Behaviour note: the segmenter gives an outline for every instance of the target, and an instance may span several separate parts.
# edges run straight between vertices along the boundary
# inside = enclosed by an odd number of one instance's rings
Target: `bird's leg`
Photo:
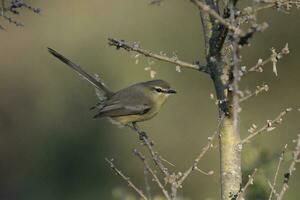
[[[148,137],[145,132],[140,129],[136,122],[133,122],[132,125],[132,129],[138,133],[139,135],[140,140],[143,140],[145,137],[147,140]]]

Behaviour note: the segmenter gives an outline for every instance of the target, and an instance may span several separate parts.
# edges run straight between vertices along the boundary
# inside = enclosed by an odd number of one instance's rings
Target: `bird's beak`
[[[178,92],[174,91],[176,90],[170,89],[166,92],[169,94],[176,94]]]

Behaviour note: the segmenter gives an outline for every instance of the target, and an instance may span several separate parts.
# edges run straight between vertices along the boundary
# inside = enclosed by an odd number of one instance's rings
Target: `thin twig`
[[[145,156],[139,151],[136,149],[133,150],[134,155],[136,155],[143,163],[146,170],[152,175],[153,179],[157,184],[162,191],[165,197],[169,200],[171,199],[168,192],[155,173],[150,167],[146,160]]]
[[[272,185],[271,190],[269,197],[269,200],[271,200],[273,195],[273,191],[274,191],[272,188],[276,189],[275,188],[277,179],[280,167],[282,163],[285,151],[287,147],[287,144],[286,144],[283,151],[282,152],[279,158],[278,164],[276,170]]]
[[[1,16],[10,23],[15,24],[15,26],[21,27],[25,25],[24,24],[15,20],[12,18],[4,14],[4,15]]]
[[[238,200],[242,199],[247,189],[250,185],[253,185],[254,178],[257,172],[257,171],[256,167],[251,175],[248,175],[248,180],[244,187],[239,190],[241,191],[237,192],[239,193],[233,196],[235,197],[232,197],[232,200]]]
[[[270,188],[272,193],[275,194],[276,197],[280,196],[279,195],[275,188],[274,188],[272,184],[268,179],[267,182]]]
[[[241,142],[241,144],[249,143],[251,140],[253,138],[258,135],[262,134],[262,133],[271,131],[275,129],[277,124],[278,126],[282,121],[284,119],[282,119],[288,112],[292,111],[292,108],[287,108],[287,109],[279,114],[275,119],[271,120],[267,120],[266,124],[258,130],[254,131],[244,139]]]
[[[178,188],[176,182],[173,182],[171,185],[171,200],[176,200],[177,198],[177,190]]]
[[[189,176],[192,171],[197,169],[197,166],[199,162],[207,152],[211,147],[212,149],[212,144],[214,139],[217,135],[219,133],[215,132],[212,136],[208,138],[208,143],[203,147],[201,152],[200,153],[194,161],[193,165],[192,166],[188,168],[188,170],[183,173],[182,177],[178,180],[177,185],[178,183],[178,187],[181,187],[182,184],[188,176]]]
[[[299,133],[297,140],[295,140],[296,146],[293,152],[293,160],[290,165],[288,169],[288,172],[284,174],[284,182],[281,190],[278,197],[277,196],[277,200],[282,200],[284,195],[287,190],[289,186],[288,184],[289,184],[290,177],[291,177],[293,172],[296,170],[295,165],[299,162],[300,152],[300,135]]]
[[[199,162],[203,157],[209,149],[213,147],[213,141],[215,137],[219,134],[220,128],[224,118],[224,116],[222,116],[218,123],[217,131],[210,137],[208,139],[208,143],[203,147],[201,152],[200,153],[196,158],[194,161],[193,165],[184,172],[182,176],[177,182],[177,187],[181,187],[183,182],[185,181],[185,180],[190,174],[193,170],[197,169],[197,166]]]
[[[246,75],[252,72],[263,72],[263,66],[269,63],[276,62],[280,59],[285,55],[289,54],[290,52],[288,46],[288,44],[286,44],[284,48],[282,48],[280,52],[274,54],[273,51],[272,52],[272,54],[266,59],[265,60],[259,59],[257,63],[253,66],[247,70],[242,70],[242,76]],[[272,50],[274,49],[270,49]]]
[[[187,68],[201,71],[206,72],[206,66],[202,66],[197,64],[194,64],[179,60],[177,57],[171,58],[173,57],[169,57],[163,54],[162,55],[154,53],[152,51],[140,48],[138,44],[135,44],[131,45],[127,43],[123,40],[113,39],[114,38],[109,38],[109,44],[110,46],[114,46],[118,49],[122,48],[124,50],[136,52],[143,55],[147,57],[149,57],[162,61],[174,64],[178,66]]]
[[[161,156],[159,156],[160,160],[164,162],[173,167],[175,167],[175,164],[172,163]]]
[[[271,57],[268,58],[264,60],[260,59],[259,59],[257,63],[248,70],[248,71],[243,73],[243,75],[245,75],[251,72],[261,72],[264,70],[260,67],[262,67],[267,64],[271,62]]]
[[[157,165],[161,172],[165,175],[166,179],[167,180],[170,175],[169,174],[168,170],[163,164],[158,153],[154,151],[153,147],[152,147],[153,145],[149,140],[145,133],[134,123],[133,126],[127,126],[129,127],[139,135],[140,139],[141,140],[142,140],[144,144],[147,148],[152,158],[152,159],[156,165]]]
[[[147,171],[146,166],[144,166],[144,176],[145,188],[147,195],[148,199],[151,200],[152,198],[151,191],[151,187],[149,183],[148,174],[148,169]]]
[[[111,160],[106,158],[105,160],[109,163],[112,170],[116,172],[117,176],[118,175],[124,180],[128,183],[129,187],[131,187],[142,199],[147,200],[149,199],[144,195],[145,194],[141,191],[143,190],[138,189],[130,180],[130,178],[126,176],[118,169],[116,167],[114,164],[112,158]]]
[[[157,5],[157,6],[161,5],[161,4],[163,0],[151,0],[149,3],[149,5]]]
[[[214,173],[214,171],[209,171],[207,172],[200,169],[196,166],[194,170],[195,170],[207,176],[213,175]]]
[[[271,3],[266,5],[262,5],[254,7],[254,12],[258,12],[265,9],[271,8],[275,6],[275,1],[272,5]]]
[[[258,24],[254,23],[246,32],[241,38],[240,36],[239,43],[238,41],[239,46],[243,46],[244,45],[249,44],[249,39],[252,38],[255,33],[262,32],[268,28],[269,26],[266,22],[262,22],[264,23]]]
[[[255,10],[258,11],[265,8],[273,7],[280,11],[282,11],[286,13],[290,10],[291,10],[292,6],[296,6],[294,7],[299,8],[299,0],[293,0],[295,1],[291,0],[281,1],[279,2],[275,0],[263,0],[260,2],[265,4],[264,7],[262,7]]]
[[[249,99],[254,96],[256,96],[261,93],[263,92],[267,92],[269,89],[268,85],[266,84],[264,84],[260,86],[257,86],[256,90],[244,96],[242,96],[239,100],[240,104],[241,103]]]
[[[5,0],[2,0],[1,3],[1,7],[0,17],[2,17],[10,23],[14,24],[19,27],[24,26],[23,23],[19,22],[15,20],[11,17],[6,14],[7,12],[8,11],[13,14],[19,14],[19,13],[18,9],[22,8],[26,8],[37,14],[39,14],[41,11],[41,9],[32,7],[32,6],[28,4],[23,1],[10,1],[10,6],[5,7]],[[4,27],[0,25],[0,29],[4,29]]]

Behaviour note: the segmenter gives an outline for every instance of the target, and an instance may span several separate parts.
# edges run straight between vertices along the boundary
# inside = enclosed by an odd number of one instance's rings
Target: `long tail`
[[[102,91],[107,95],[105,96],[110,96],[114,93],[106,87],[103,83],[97,80],[92,76],[86,72],[78,65],[74,63],[56,51],[48,47],[48,51],[54,56],[64,63],[66,64],[75,71],[83,78],[93,85],[97,89]]]

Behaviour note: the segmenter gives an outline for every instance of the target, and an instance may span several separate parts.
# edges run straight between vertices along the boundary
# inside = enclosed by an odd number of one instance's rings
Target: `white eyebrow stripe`
[[[161,91],[167,93],[168,91],[168,89],[163,88],[156,86],[155,85],[155,89],[158,89],[163,90]]]

